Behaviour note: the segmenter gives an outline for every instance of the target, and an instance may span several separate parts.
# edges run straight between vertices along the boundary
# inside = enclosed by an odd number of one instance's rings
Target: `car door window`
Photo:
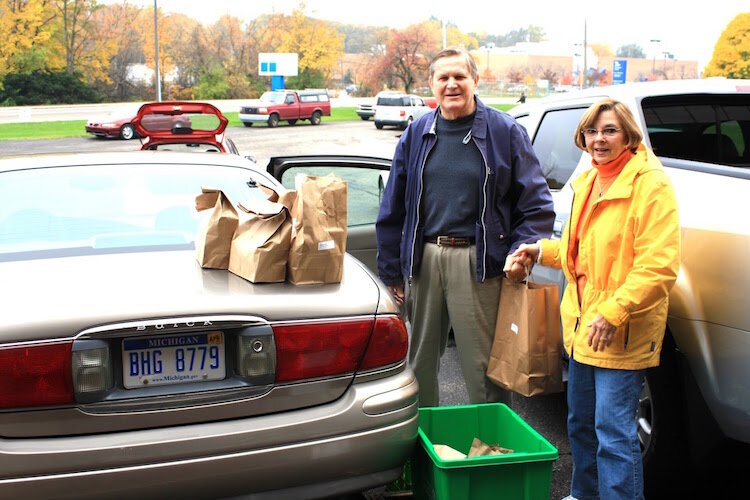
[[[582,152],[574,143],[574,134],[586,107],[573,108],[549,111],[543,117],[533,140],[533,147],[541,165],[544,176],[551,190],[560,190],[572,174],[581,158]],[[524,124],[529,120],[522,120],[518,123]]]
[[[643,111],[650,143],[655,153],[659,156],[733,166],[746,166],[750,160],[750,152],[747,147],[747,143],[750,138],[750,109],[743,94],[722,96],[710,95],[697,95],[663,96],[643,99],[642,103]]]
[[[381,191],[385,180],[380,172],[388,173],[387,171],[374,168],[328,165],[330,166],[315,166],[293,167],[283,172],[281,179],[282,184],[288,189],[294,189],[296,174],[303,174],[315,176],[324,176],[332,173],[347,182],[347,191],[348,227],[375,223],[379,208]]]

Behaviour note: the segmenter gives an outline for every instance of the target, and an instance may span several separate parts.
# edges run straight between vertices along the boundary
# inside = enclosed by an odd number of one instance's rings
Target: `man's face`
[[[438,59],[434,66],[434,72],[429,81],[431,89],[439,105],[443,117],[450,120],[456,119],[471,114],[475,108],[474,93],[479,77],[473,77],[463,57],[457,55]]]

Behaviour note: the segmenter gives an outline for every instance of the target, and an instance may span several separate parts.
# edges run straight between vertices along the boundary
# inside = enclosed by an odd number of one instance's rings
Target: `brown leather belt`
[[[433,243],[439,246],[464,247],[472,245],[475,241],[474,237],[443,236],[426,236],[423,240],[427,243]]]

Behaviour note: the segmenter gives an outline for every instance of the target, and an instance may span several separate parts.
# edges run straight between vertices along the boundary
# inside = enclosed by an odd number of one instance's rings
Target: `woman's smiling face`
[[[627,147],[627,137],[614,111],[612,110],[605,110],[599,114],[591,128],[598,130],[594,137],[585,136],[585,141],[587,150],[597,164],[604,164],[612,161],[618,157]],[[612,136],[605,136],[602,130],[615,128],[618,132]]]

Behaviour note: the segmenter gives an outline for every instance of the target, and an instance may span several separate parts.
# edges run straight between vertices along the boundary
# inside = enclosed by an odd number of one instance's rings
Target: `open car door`
[[[347,252],[361,261],[377,275],[377,249],[375,231],[375,224],[379,209],[383,186],[391,165],[391,159],[361,156],[329,155],[297,156],[271,158],[266,170],[289,189],[294,189],[296,175],[300,173],[315,176],[324,176],[332,173],[347,182],[347,207],[348,211]]]

